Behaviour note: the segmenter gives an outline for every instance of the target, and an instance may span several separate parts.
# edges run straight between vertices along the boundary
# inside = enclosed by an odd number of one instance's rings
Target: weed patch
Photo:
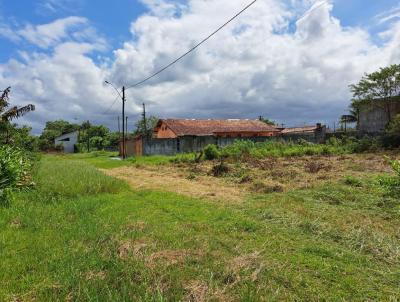
[[[95,195],[105,193],[117,193],[128,187],[124,183],[108,176],[97,170],[92,166],[82,161],[52,160],[43,160],[40,165],[37,172],[34,177],[37,187],[33,195],[42,202],[50,202],[59,200],[63,198],[74,198],[84,196]]]

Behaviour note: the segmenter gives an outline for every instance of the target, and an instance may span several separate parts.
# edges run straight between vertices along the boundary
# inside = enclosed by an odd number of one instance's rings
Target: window
[[[69,142],[70,140],[70,138],[66,138],[58,141],[65,142]]]

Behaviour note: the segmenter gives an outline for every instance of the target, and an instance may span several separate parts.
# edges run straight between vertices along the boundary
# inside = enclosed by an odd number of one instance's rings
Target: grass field
[[[169,157],[140,158],[123,162],[112,159],[113,154],[99,154],[60,156],[44,156],[34,177],[36,190],[20,193],[9,207],[0,209],[0,301],[399,301],[400,295],[400,200],[380,184],[380,177],[390,175],[379,155],[358,155],[325,159],[320,157],[274,160],[272,166],[266,160],[237,165],[229,162],[230,172],[218,178],[208,175],[214,163],[189,164],[173,163]],[[126,174],[126,182],[107,176],[97,169],[131,169],[132,174]],[[205,180],[209,191],[227,190],[221,195],[199,195],[198,188]],[[284,190],[256,190],[260,181],[268,185],[272,181],[279,183]],[[309,162],[329,162],[317,171],[309,170]],[[237,200],[230,199],[229,188],[241,190]],[[193,189],[180,192],[176,186],[192,184]],[[160,173],[166,185],[154,186]],[[128,186],[129,178],[139,178],[134,186]],[[148,186],[136,186],[148,176]],[[241,182],[247,174],[249,181]]]

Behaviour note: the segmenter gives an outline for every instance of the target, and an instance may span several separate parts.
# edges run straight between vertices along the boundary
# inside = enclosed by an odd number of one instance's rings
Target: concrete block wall
[[[375,101],[377,102],[364,105],[360,110],[359,119],[359,131],[365,133],[376,133],[383,132],[386,126],[389,122],[389,118],[387,109],[384,103]],[[394,118],[398,114],[400,114],[400,100],[392,101],[390,104],[391,117]]]
[[[325,141],[326,132],[323,131],[315,133],[306,133],[287,135],[279,137],[254,137],[242,138],[224,137],[204,136],[200,137],[188,136],[170,139],[154,139],[154,138],[143,141],[143,155],[173,155],[181,153],[185,153],[198,152],[204,149],[207,145],[214,144],[221,148],[232,144],[238,140],[249,140],[255,142],[262,142],[278,140],[293,141],[305,140],[314,143],[321,143]]]

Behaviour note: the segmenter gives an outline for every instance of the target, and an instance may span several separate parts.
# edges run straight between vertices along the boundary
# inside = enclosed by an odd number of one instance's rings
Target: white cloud
[[[70,13],[75,12],[79,9],[81,4],[83,0],[39,0],[41,1],[38,1],[36,12],[42,15],[51,14],[53,14],[63,12],[68,12]]]
[[[376,20],[378,24],[382,24],[390,22],[397,21],[400,19],[400,4],[388,10],[375,16],[375,20]]]
[[[196,51],[145,85],[127,91],[128,101],[128,115],[138,117],[141,102],[146,101],[150,113],[165,117],[212,118],[218,117],[227,118],[267,116],[289,125],[318,122],[332,122],[345,111],[350,99],[348,85],[355,82],[366,72],[370,72],[382,66],[399,62],[400,23],[395,23],[381,35],[385,38],[383,46],[374,44],[369,33],[362,28],[344,27],[331,14],[332,4],[321,4],[317,1],[291,1],[266,0],[260,1]],[[43,40],[32,40],[35,44],[54,45],[54,50],[51,54],[38,52],[31,54],[21,53],[23,61],[12,60],[0,66],[0,86],[14,85],[15,99],[19,101],[35,100],[38,111],[26,117],[35,122],[63,118],[71,120],[76,117],[113,125],[120,106],[115,105],[110,115],[102,115],[115,98],[113,90],[101,83],[107,78],[118,85],[135,83],[167,64],[191,47],[232,16],[250,1],[246,0],[223,0],[213,1],[191,0],[184,4],[161,0],[142,0],[151,9],[131,24],[132,39],[114,51],[114,57],[109,64],[98,64],[91,59],[93,51],[101,50],[101,44],[94,41],[77,40],[76,36],[83,35],[82,30],[60,30],[56,37],[48,36]],[[304,13],[304,6],[312,9],[294,30],[290,25]],[[34,33],[40,32],[39,26],[34,26]]]
[[[363,73],[399,60],[397,48],[399,40],[394,31],[388,33],[387,43],[382,47],[372,44],[370,34],[361,28],[343,28],[338,20],[331,16],[332,4],[328,1],[295,1],[291,3],[291,10],[280,1],[270,0],[257,3],[236,21],[193,54],[164,73],[148,85],[132,92],[137,100],[149,100],[153,102],[152,109],[161,116],[195,117],[255,117],[261,113],[290,124],[318,121],[331,122],[344,112],[350,99],[348,85],[358,80]],[[167,6],[165,14],[159,12],[143,16],[132,24],[134,39],[115,52],[116,59],[113,68],[114,79],[120,83],[133,83],[160,68],[182,53],[245,5],[249,1],[205,1],[191,0],[182,14],[177,17],[170,11],[171,7]],[[288,30],[288,25],[306,4],[311,10],[299,23],[294,33]]]
[[[17,30],[16,33],[19,36],[25,39],[31,43],[36,45],[42,48],[47,48],[55,45],[61,42],[65,38],[69,37],[70,30],[73,30],[78,27],[87,25],[89,21],[85,18],[73,16],[62,19],[59,19],[51,23],[42,25],[35,26],[30,24],[26,25],[25,28]]]

